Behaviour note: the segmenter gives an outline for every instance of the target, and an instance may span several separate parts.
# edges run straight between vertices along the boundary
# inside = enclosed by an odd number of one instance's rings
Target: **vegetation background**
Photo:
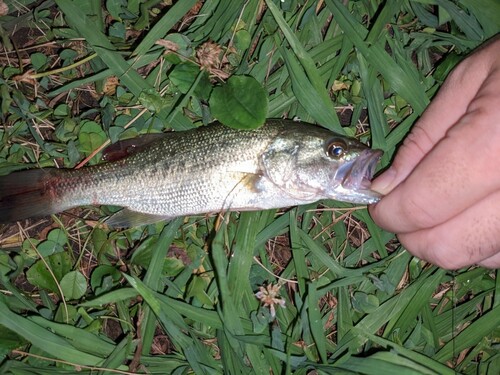
[[[40,220],[28,220],[0,227],[0,374],[167,374],[286,374],[375,374],[497,374],[500,368],[500,283],[497,272],[474,267],[453,272],[444,271],[410,256],[392,236],[374,225],[365,208],[325,200],[319,205],[250,213],[189,217],[127,230],[111,231],[101,220],[116,208],[83,207]],[[218,120],[236,127],[257,127],[265,117],[300,118],[358,138],[385,151],[382,166],[387,166],[396,148],[453,67],[474,48],[500,31],[499,0],[346,0],[148,1],[132,0],[15,0],[0,2],[0,112],[0,174],[37,167],[73,167],[100,162],[103,147],[119,140],[170,129],[183,130]]]

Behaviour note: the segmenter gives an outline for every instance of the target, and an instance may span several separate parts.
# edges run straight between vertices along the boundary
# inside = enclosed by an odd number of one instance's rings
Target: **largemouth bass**
[[[84,205],[115,205],[125,207],[106,221],[112,227],[130,227],[185,215],[222,212],[228,210],[256,210],[286,207],[310,203],[323,199],[332,199],[361,204],[376,203],[381,196],[370,189],[372,174],[383,151],[371,149],[354,139],[338,135],[326,129],[311,125],[287,120],[269,120],[262,128],[250,131],[235,130],[216,124],[184,132],[169,132],[146,148],[117,161],[76,169],[49,168],[23,171],[0,177],[0,222],[11,222],[31,217],[40,217]]]

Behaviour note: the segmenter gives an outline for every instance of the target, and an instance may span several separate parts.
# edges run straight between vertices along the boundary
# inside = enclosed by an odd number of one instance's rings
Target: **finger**
[[[443,138],[449,128],[453,125],[465,114],[469,104],[473,99],[491,70],[491,63],[483,63],[484,60],[494,60],[483,58],[484,54],[489,52],[489,48],[499,47],[500,39],[494,46],[486,48],[470,56],[454,69],[441,88],[436,96],[408,135],[399,149],[390,168],[373,181],[371,188],[385,195],[393,190],[399,183],[405,179],[414,168],[436,143]]]
[[[478,265],[479,265],[486,268],[495,269],[500,268],[500,252],[478,263]]]
[[[446,269],[456,269],[475,264],[479,264],[490,267],[496,267],[500,265],[500,213],[498,209],[500,205],[500,190],[484,199],[484,200],[445,223],[429,229],[398,235],[400,242],[414,255]]]
[[[500,128],[496,124],[500,122],[500,67],[490,77],[484,84],[477,96],[469,106],[470,110],[420,162],[409,176],[375,206],[371,207],[370,211],[375,221],[383,228],[398,233],[412,232],[421,229],[431,227],[443,222],[492,193],[500,187],[500,174],[498,170],[498,161],[500,157]]]

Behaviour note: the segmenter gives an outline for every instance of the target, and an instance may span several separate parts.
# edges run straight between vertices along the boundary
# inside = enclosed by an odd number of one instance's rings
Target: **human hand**
[[[490,42],[460,63],[449,76],[434,99],[400,147],[390,168],[374,181],[371,188],[386,195],[380,202],[369,208],[375,222],[383,228],[396,233],[403,246],[416,256],[447,269],[455,269],[474,264],[492,268],[500,268],[500,36]]]

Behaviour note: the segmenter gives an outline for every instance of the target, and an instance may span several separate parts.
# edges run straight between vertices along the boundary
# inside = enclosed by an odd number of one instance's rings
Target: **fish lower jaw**
[[[353,190],[345,189],[336,190],[331,196],[331,199],[349,203],[367,205],[377,203],[382,198],[381,194],[372,190],[367,189]]]

